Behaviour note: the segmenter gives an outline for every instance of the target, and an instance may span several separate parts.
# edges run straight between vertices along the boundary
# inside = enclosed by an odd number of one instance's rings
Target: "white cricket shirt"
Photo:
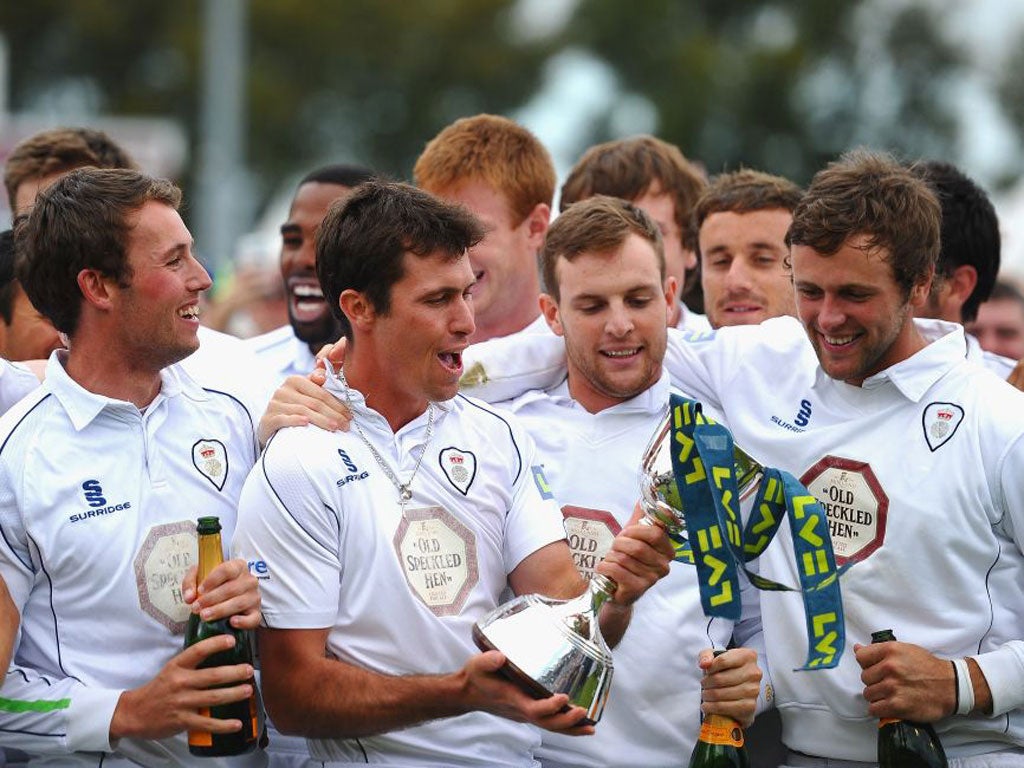
[[[271,441],[243,489],[234,547],[261,579],[264,620],[272,628],[331,628],[326,651],[344,662],[389,675],[438,674],[459,670],[477,650],[471,638],[472,624],[500,603],[510,572],[527,556],[564,536],[557,504],[542,489],[533,442],[516,422],[467,397],[436,404],[433,434],[411,487],[412,495],[403,516],[396,489],[356,431],[331,433],[311,427],[283,429]],[[365,738],[309,740],[311,754],[318,760],[398,766],[531,766],[539,737],[531,727],[478,712]],[[402,482],[409,480],[423,447],[429,415],[425,413],[394,433],[381,415],[366,407],[361,394],[351,391],[356,422]],[[344,401],[344,394],[333,381],[327,386]]]
[[[966,358],[979,364],[996,374],[999,378],[1006,380],[1012,372],[1018,361],[983,349],[975,336],[965,333],[966,349]]]
[[[634,605],[631,623],[619,644],[613,649],[614,677],[608,701],[594,736],[579,738],[541,731],[542,745],[537,754],[545,767],[599,768],[632,765],[648,768],[678,768],[691,752],[700,726],[701,672],[696,662],[700,649],[711,647],[725,648],[734,632],[734,622],[704,617],[695,569],[689,564],[673,562],[669,572]],[[572,400],[565,382],[546,392],[531,392],[508,404],[536,441],[547,481],[562,506],[568,540],[579,569],[589,576],[617,533],[628,523],[640,494],[641,458],[652,436],[666,417],[670,391],[668,374],[631,400],[592,414]],[[756,596],[744,578],[744,616],[737,641],[742,644],[760,627]]]
[[[233,532],[237,497],[258,450],[251,416],[236,398],[201,388],[175,365],[163,370],[161,392],[142,414],[134,405],[88,392],[68,377],[61,362],[65,353],[58,350],[49,360],[44,384],[0,419],[0,569],[23,619],[14,662],[0,691],[0,729],[4,745],[51,757],[38,765],[116,765],[170,766],[192,764],[184,734],[156,741],[123,740],[109,743],[110,720],[121,692],[148,683],[170,658],[182,650],[188,610],[180,595],[181,578],[197,556],[195,528],[198,515],[218,515],[226,541]],[[259,753],[233,760],[205,759],[203,765],[262,765],[265,757]]]
[[[200,385],[229,393],[243,401],[258,421],[279,383],[244,340],[200,325],[198,336],[200,344],[198,349],[178,364]]]
[[[788,316],[749,327],[725,328],[688,344],[671,338],[666,363],[676,383],[720,408],[739,445],[763,462],[795,473],[824,504],[838,560],[862,558],[841,580],[849,646],[837,669],[798,673],[805,643],[803,609],[798,595],[766,592],[762,597],[764,631],[786,742],[790,748],[820,757],[874,761],[877,722],[869,716],[852,644],[870,642],[870,632],[891,627],[899,640],[918,644],[941,658],[975,656],[992,688],[995,716],[948,717],[935,725],[950,758],[1024,747],[1024,481],[1024,395],[964,358],[965,342],[961,326],[939,321],[916,321],[929,346],[856,387],[830,378],[821,369],[801,324]],[[796,578],[788,529],[782,527],[783,548],[773,544],[761,558],[761,574],[783,582]]]
[[[275,386],[280,385],[288,376],[295,375],[306,376],[314,370],[316,361],[307,344],[296,337],[292,326],[289,324],[250,339],[244,342],[258,359],[266,371],[274,381]]]
[[[0,358],[0,414],[4,413],[20,400],[38,387],[40,383],[38,378],[33,372],[22,366]]]

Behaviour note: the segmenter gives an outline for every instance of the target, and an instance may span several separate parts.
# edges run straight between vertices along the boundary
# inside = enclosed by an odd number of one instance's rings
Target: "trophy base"
[[[525,692],[532,697],[539,700],[551,697],[554,693],[539,683],[510,661],[506,657],[506,661],[498,671],[504,676],[518,686]],[[472,630],[472,636],[475,643],[482,652],[495,651],[502,652],[483,633],[475,623]],[[576,725],[596,725],[596,721],[584,716]],[[567,704],[561,711],[566,711],[570,708]]]

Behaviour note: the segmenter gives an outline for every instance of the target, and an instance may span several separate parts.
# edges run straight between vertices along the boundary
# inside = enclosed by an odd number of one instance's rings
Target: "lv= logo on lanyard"
[[[846,644],[839,576],[849,565],[837,570],[825,514],[815,497],[791,474],[774,468],[765,468],[747,524],[742,526],[734,461],[734,445],[731,433],[702,412],[699,402],[673,394],[669,403],[673,445],[672,468],[686,523],[688,542],[677,542],[677,560],[695,564],[704,614],[737,621],[741,614],[738,570],[742,568],[755,588],[772,591],[799,591],[803,597],[808,640],[808,656],[803,669],[836,667]],[[746,564],[760,555],[775,536],[785,515],[789,520],[800,587],[789,586],[764,578],[748,569]]]

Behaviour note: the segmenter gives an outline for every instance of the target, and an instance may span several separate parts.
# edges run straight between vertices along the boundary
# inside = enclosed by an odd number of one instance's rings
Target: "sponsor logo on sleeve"
[[[247,561],[247,566],[250,573],[256,578],[260,580],[268,580],[271,578],[269,566],[265,560],[259,559],[257,560],[251,560]]]
[[[554,498],[554,495],[543,471],[543,467],[539,465],[532,465],[531,471],[535,484],[540,494],[542,499],[549,500]]]

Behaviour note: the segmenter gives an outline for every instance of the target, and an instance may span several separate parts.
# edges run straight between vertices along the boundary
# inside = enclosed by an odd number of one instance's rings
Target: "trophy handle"
[[[644,514],[643,522],[662,526],[671,534],[680,538],[686,538],[686,526],[682,501],[677,486],[670,453],[673,449],[671,419],[667,414],[651,439],[642,457],[642,472],[640,484],[640,504]],[[733,444],[734,469],[740,500],[744,501],[755,493],[764,475],[764,466],[739,446]]]

